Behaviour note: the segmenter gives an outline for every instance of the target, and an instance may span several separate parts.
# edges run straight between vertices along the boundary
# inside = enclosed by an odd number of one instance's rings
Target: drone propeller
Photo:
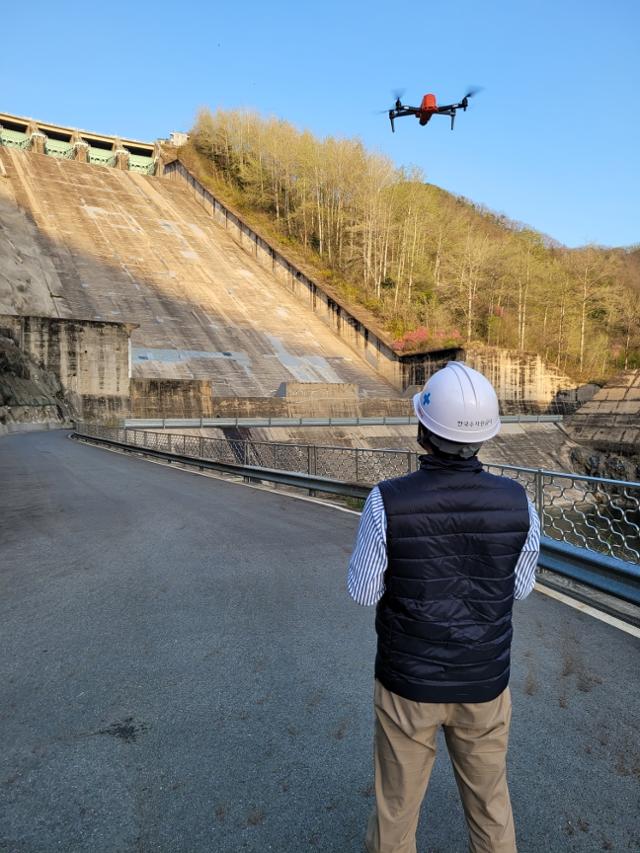
[[[405,88],[396,88],[392,90],[393,102],[392,106],[385,109],[375,111],[376,114],[388,114],[390,110],[399,109],[402,105],[401,100],[406,90]]]
[[[398,109],[401,103],[401,99],[403,96],[406,90],[405,88],[395,88],[392,93],[394,100],[394,107]]]
[[[473,97],[477,94],[482,91],[482,87],[472,87],[464,96],[461,102],[460,102],[464,111],[467,109],[468,103],[469,98]]]

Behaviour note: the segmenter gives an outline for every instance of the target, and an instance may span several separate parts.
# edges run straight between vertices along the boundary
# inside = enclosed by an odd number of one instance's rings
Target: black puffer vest
[[[477,459],[451,460],[429,455],[420,457],[421,467],[417,472],[379,484],[387,519],[387,548],[389,563],[385,578],[385,592],[377,607],[376,626],[378,637],[376,676],[388,690],[409,699],[424,702],[484,702],[495,698],[506,688],[509,679],[515,566],[529,529],[528,505],[524,489],[515,481],[486,473]]]

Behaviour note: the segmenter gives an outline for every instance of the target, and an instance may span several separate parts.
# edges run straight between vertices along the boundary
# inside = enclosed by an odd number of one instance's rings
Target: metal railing
[[[124,419],[123,424],[125,428],[160,429],[218,428],[243,426],[252,427],[338,426],[409,425],[417,425],[418,421],[415,416],[396,416],[389,415],[370,417],[357,416],[345,417],[283,417],[279,416],[257,417],[176,418]],[[563,421],[563,414],[517,414],[517,415],[501,415],[501,423],[557,423]]]
[[[158,432],[79,423],[76,430],[81,434],[119,442],[127,445],[225,464],[250,466],[277,471],[295,472],[338,481],[367,485],[415,471],[419,465],[418,454],[411,451],[342,447],[212,438],[181,433]],[[640,563],[640,483],[597,478],[568,473],[490,463],[484,465],[487,470],[516,480],[522,484],[539,513],[543,535],[555,540],[635,564]]]

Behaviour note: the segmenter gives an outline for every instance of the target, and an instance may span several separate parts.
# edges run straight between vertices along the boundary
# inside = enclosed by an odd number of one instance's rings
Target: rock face
[[[66,401],[63,387],[55,375],[41,368],[21,350],[13,339],[0,331],[0,434],[11,430],[14,425],[22,423],[40,424],[47,427],[61,426],[68,422],[74,414]]]
[[[570,456],[575,470],[582,471],[589,476],[602,478],[636,482],[640,480],[640,454],[627,457],[597,451],[592,448],[577,446],[571,450]]]
[[[579,408],[566,422],[567,431],[573,439],[581,444],[586,444],[597,450],[613,453],[622,453],[626,456],[640,455],[640,370],[628,370],[614,378],[595,394],[592,399]]]
[[[560,371],[544,362],[540,356],[535,354],[518,354],[499,347],[471,347],[466,350],[465,362],[470,366],[484,374],[494,385],[501,403],[501,410],[506,414],[528,410],[534,412],[546,411],[563,413],[568,410],[573,410],[577,404],[570,398],[577,397],[576,383]]]

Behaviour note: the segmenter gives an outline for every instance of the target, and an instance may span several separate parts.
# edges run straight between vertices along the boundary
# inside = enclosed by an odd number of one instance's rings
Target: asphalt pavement
[[[71,441],[63,431],[0,437],[0,850],[15,853],[238,853],[242,851],[361,853],[366,820],[372,805],[372,670],[375,645],[372,610],[356,606],[345,592],[346,567],[359,517],[287,495],[200,476]],[[569,851],[640,851],[640,640],[537,592],[516,607],[512,687],[514,710],[508,768],[520,853],[565,853]],[[418,830],[419,853],[466,853],[464,821],[446,751],[442,741]]]

